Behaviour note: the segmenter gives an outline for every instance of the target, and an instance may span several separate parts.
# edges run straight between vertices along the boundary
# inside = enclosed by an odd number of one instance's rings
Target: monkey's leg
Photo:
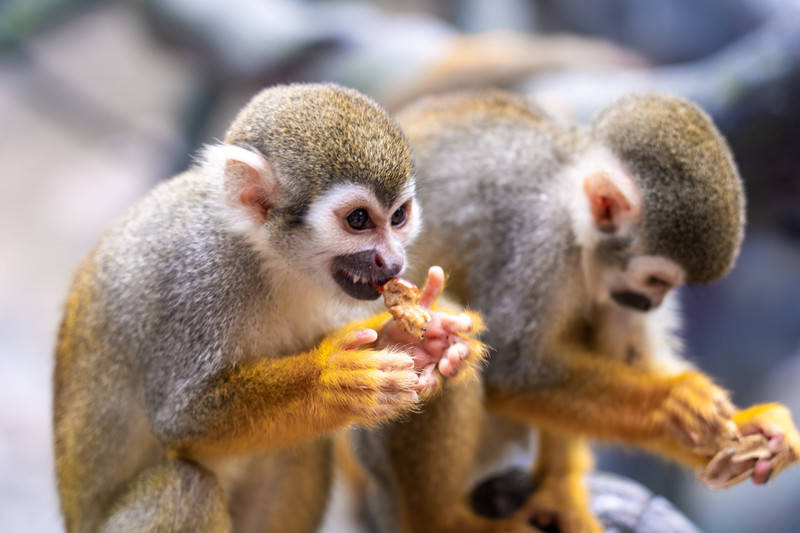
[[[731,434],[733,408],[725,391],[715,385],[703,374],[691,371],[672,376],[661,375],[632,367],[605,357],[575,350],[563,351],[548,364],[555,370],[553,379],[525,387],[511,387],[487,383],[487,395],[490,408],[508,416],[528,421],[542,428],[564,433],[584,435],[589,438],[608,439],[640,445],[689,465],[703,467],[718,449],[719,440]]]
[[[517,519],[492,520],[476,515],[468,506],[468,479],[472,469],[484,419],[482,387],[478,380],[470,379],[453,382],[447,381],[441,393],[425,404],[422,413],[416,413],[377,432],[363,435],[366,439],[372,439],[369,445],[360,447],[359,452],[365,464],[373,475],[369,480],[377,491],[386,491],[382,496],[393,509],[392,525],[384,524],[382,531],[415,532],[452,532],[467,533],[478,532],[533,533],[536,529]]]
[[[238,533],[308,533],[317,530],[326,511],[332,476],[332,452],[330,439],[326,437],[312,440],[300,446],[269,453],[252,462],[248,462],[246,468],[235,475],[235,489],[230,491],[229,506],[233,522],[233,529]]]
[[[520,512],[538,526],[547,527],[557,523],[560,533],[603,533],[603,528],[590,510],[589,495],[584,478],[593,465],[591,452],[585,439],[579,437],[564,435],[542,430],[539,436],[539,447],[536,467],[533,473],[536,489]]]
[[[149,532],[192,533],[224,533],[232,530],[223,492],[214,475],[195,463],[181,460],[172,460],[142,471],[131,483],[126,490],[112,505],[109,513],[99,529],[102,533]]]

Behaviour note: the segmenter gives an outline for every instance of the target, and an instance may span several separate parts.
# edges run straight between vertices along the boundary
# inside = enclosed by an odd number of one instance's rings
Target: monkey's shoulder
[[[259,292],[267,293],[264,276],[256,252],[244,236],[231,230],[223,209],[218,205],[222,200],[216,184],[197,170],[190,170],[158,185],[128,211],[107,231],[82,268],[91,274],[88,283],[93,284],[98,305],[108,307],[109,319],[129,320],[166,325],[183,320],[183,328],[198,327],[224,317],[214,317],[220,313],[232,313],[237,310],[231,308],[235,302],[249,302]],[[142,329],[131,324],[130,331]]]

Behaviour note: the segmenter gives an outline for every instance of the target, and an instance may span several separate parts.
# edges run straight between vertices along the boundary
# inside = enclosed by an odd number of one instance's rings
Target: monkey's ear
[[[635,221],[639,215],[638,202],[624,193],[604,171],[598,171],[588,175],[584,180],[583,185],[593,220],[598,230],[605,232],[612,232],[625,223]]]
[[[264,156],[252,150],[234,146],[225,146],[223,169],[225,194],[229,204],[236,208],[243,209],[254,222],[260,224],[266,221],[275,203],[277,181],[271,166]]]

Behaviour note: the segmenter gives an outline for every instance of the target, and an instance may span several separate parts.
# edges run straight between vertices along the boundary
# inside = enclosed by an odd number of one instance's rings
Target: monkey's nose
[[[374,262],[378,269],[378,274],[383,280],[397,276],[403,269],[403,262],[395,262],[389,265],[380,254],[376,253],[374,257]]]
[[[346,271],[354,275],[366,277],[373,281],[385,281],[396,276],[402,271],[404,264],[404,257],[383,251],[379,252],[376,248],[342,256],[339,256],[334,259],[334,268]]]
[[[391,265],[390,265],[385,269],[387,273],[387,276],[391,278],[396,276],[399,275],[403,268],[403,264],[401,263],[395,263]]]

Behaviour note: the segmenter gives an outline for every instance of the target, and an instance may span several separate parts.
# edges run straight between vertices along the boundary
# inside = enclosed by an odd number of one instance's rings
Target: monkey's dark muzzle
[[[333,278],[347,295],[360,300],[376,300],[380,295],[378,288],[397,275],[402,271],[403,263],[388,263],[373,249],[351,254],[337,256],[332,260],[331,269]]]
[[[617,292],[612,292],[611,296],[614,301],[620,305],[644,312],[649,311],[652,307],[652,301],[646,296],[636,292],[630,291],[621,291]]]

